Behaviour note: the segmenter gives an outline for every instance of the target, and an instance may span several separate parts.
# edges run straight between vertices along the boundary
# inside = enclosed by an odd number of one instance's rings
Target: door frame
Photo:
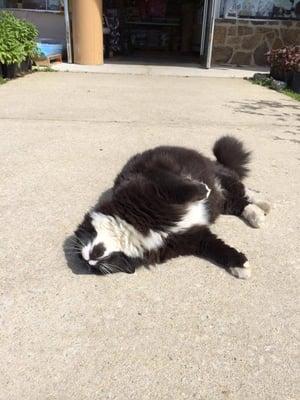
[[[67,57],[68,63],[72,63],[73,62],[72,45],[71,30],[70,19],[69,0],[64,0],[64,15],[65,21],[66,37]]]
[[[213,46],[214,32],[216,13],[216,8],[219,3],[217,0],[205,0],[204,5],[202,27],[202,31],[200,47],[200,56],[204,56],[204,60],[203,64],[205,68],[210,69],[211,67],[212,54]]]

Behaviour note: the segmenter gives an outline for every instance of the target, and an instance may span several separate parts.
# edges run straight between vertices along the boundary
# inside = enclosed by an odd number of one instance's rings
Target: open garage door
[[[160,0],[149,2],[145,0],[77,0],[71,9],[73,34],[70,34],[70,21],[68,21],[70,0],[65,0],[65,6],[68,52],[68,60],[77,63],[103,64],[102,54],[104,54],[107,63],[120,62],[139,63],[153,63],[168,65],[174,65],[184,63],[192,63],[197,64],[210,69],[211,61],[216,6],[220,0],[196,0],[186,3],[182,3],[178,0]],[[106,21],[109,34],[102,25],[101,20]],[[104,33],[104,43],[101,41]],[[71,45],[71,35],[73,40]],[[73,49],[73,58],[71,54]]]

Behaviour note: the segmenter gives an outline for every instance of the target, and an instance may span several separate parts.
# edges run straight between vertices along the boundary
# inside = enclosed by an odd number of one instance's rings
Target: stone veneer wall
[[[215,25],[215,29],[213,47],[212,62],[216,64],[253,65],[263,66],[266,65],[266,58],[265,54],[272,48],[279,48],[285,45],[295,44],[300,45],[300,21],[284,20],[262,20],[240,19],[217,19]]]

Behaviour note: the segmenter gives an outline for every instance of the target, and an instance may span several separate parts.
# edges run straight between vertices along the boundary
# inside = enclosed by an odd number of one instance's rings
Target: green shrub
[[[28,58],[34,58],[38,53],[36,41],[38,34],[37,28],[32,24],[26,21],[18,19],[11,12],[0,12],[0,62],[4,64],[19,64]]]

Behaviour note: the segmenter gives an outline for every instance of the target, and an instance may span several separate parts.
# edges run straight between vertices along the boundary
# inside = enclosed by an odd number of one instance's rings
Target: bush
[[[20,65],[22,61],[34,58],[38,53],[36,41],[38,34],[37,28],[32,24],[26,21],[18,19],[11,12],[0,12],[0,63],[9,65],[12,64],[16,64]]]
[[[276,50],[272,50],[267,53],[267,61],[271,68],[271,70],[284,73],[294,71],[298,71],[300,68],[300,46],[288,46]]]

